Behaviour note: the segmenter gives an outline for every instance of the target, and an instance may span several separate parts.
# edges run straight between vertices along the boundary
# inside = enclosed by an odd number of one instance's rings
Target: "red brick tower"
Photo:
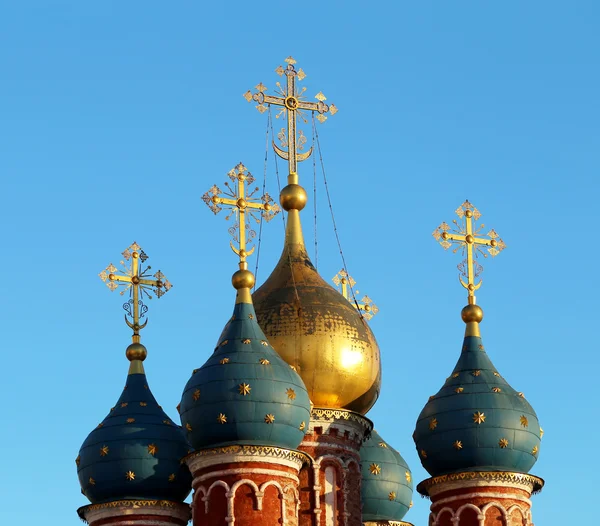
[[[311,463],[304,466],[300,474],[300,507],[299,526],[331,526],[335,525],[358,526],[362,525],[361,514],[361,476],[359,451],[364,439],[372,429],[372,422],[364,416],[351,411],[313,408],[309,428],[300,446],[301,450],[310,455]]]

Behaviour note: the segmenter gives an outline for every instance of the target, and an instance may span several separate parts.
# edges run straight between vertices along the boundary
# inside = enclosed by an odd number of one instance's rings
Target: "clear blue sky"
[[[467,197],[484,213],[483,222],[499,231],[509,248],[487,265],[478,299],[486,314],[482,328],[486,348],[499,370],[535,407],[546,433],[534,473],[546,479],[547,487],[534,500],[535,523],[557,525],[568,506],[570,523],[585,523],[585,502],[596,498],[598,411],[597,377],[598,359],[598,182],[600,141],[598,3],[593,1],[423,2],[307,2],[301,3],[21,1],[0,5],[0,155],[3,282],[0,301],[2,374],[1,493],[0,524],[78,524],[75,509],[87,502],[79,492],[74,459],[84,438],[118,399],[128,370],[124,352],[130,332],[122,321],[121,298],[104,287],[97,274],[135,239],[175,286],[167,296],[150,304],[150,322],[142,337],[150,352],[145,365],[154,394],[172,417],[190,372],[205,362],[234,304],[230,276],[236,267],[223,216],[215,218],[199,197],[241,160],[262,179],[266,121],[241,95],[261,81],[274,89],[276,67],[290,54],[307,73],[308,95],[322,91],[341,111],[318,128],[345,258],[361,292],[370,294],[382,311],[371,323],[381,347],[384,367],[383,391],[370,415],[381,434],[404,454],[418,482],[425,478],[411,438],[417,416],[430,395],[438,390],[458,359],[464,327],[459,315],[466,297],[456,278],[459,258],[443,251],[430,235]],[[341,268],[321,183],[318,187],[320,272],[328,279]],[[284,233],[278,218],[264,229],[259,283],[278,259]],[[427,524],[428,502],[416,496],[407,519],[419,526]],[[312,163],[301,166],[300,177],[312,195]],[[308,242],[312,245],[312,206],[303,216]],[[273,165],[268,166],[268,188],[277,195]]]

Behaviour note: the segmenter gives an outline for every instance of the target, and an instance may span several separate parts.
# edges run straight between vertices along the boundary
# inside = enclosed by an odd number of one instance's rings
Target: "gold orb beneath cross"
[[[292,210],[302,210],[305,206],[307,202],[307,194],[304,188],[297,184],[289,184],[282,189],[280,195],[280,202],[283,209],[287,211]]]
[[[147,358],[147,351],[146,347],[142,344],[138,342],[139,343],[133,343],[128,346],[126,350],[126,356],[130,362],[131,361],[138,360],[143,361]]]
[[[483,319],[483,310],[477,305],[473,305],[471,304],[466,306],[462,309],[461,314],[462,319],[465,323],[474,322],[480,323]]]
[[[381,381],[381,366],[379,349],[373,334],[368,325],[353,306],[336,290],[325,282],[313,266],[303,244],[291,243],[285,246],[281,259],[268,279],[253,295],[258,322],[273,347],[301,376],[315,407],[338,409],[342,408],[366,414],[378,398]]]
[[[255,278],[251,271],[245,270],[238,270],[233,274],[232,279],[232,283],[233,287],[237,290],[244,288],[248,288],[249,289],[253,287],[255,283]]]

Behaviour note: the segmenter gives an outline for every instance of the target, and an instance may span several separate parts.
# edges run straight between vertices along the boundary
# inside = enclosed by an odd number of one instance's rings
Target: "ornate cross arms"
[[[297,174],[297,163],[309,158],[312,152],[312,146],[307,152],[297,153],[303,149],[306,139],[301,131],[297,135],[296,126],[297,114],[307,123],[305,112],[317,112],[316,118],[323,123],[327,118],[327,113],[334,115],[338,110],[334,104],[325,104],[326,98],[320,91],[315,97],[317,102],[308,102],[304,95],[306,88],[299,90],[296,84],[296,79],[301,82],[306,76],[302,69],[295,70],[296,61],[291,56],[285,59],[286,67],[280,66],[275,70],[278,75],[287,77],[284,87],[280,82],[276,82],[276,96],[266,94],[267,88],[260,82],[256,87],[256,92],[247,91],[244,96],[248,102],[256,102],[258,111],[264,113],[269,105],[281,107],[276,119],[285,114],[287,121],[287,131],[283,128],[278,135],[282,146],[286,151],[279,147],[273,142],[273,147],[276,153],[282,158],[288,160],[290,174]]]
[[[453,254],[462,249],[463,257],[466,251],[466,258],[458,266],[460,273],[459,279],[463,287],[468,289],[469,303],[475,303],[474,291],[480,288],[482,281],[476,282],[476,278],[482,273],[483,267],[475,260],[479,254],[485,258],[489,255],[484,251],[484,247],[493,257],[499,254],[507,246],[492,228],[486,235],[488,239],[479,234],[486,225],[474,225],[482,215],[467,199],[456,211],[459,221],[453,220],[451,226],[444,222],[433,232],[433,236],[446,250],[454,245]],[[463,278],[467,279],[466,283]]]
[[[119,294],[124,295],[128,290],[131,299],[122,306],[126,312],[125,319],[128,326],[133,329],[134,335],[138,335],[140,330],[146,326],[148,319],[140,326],[140,319],[145,317],[148,308],[139,297],[152,299],[152,293],[159,298],[172,288],[172,284],[167,280],[160,270],[150,276],[151,266],[142,267],[148,257],[138,244],[134,243],[121,253],[124,259],[120,261],[120,269],[111,264],[98,275],[106,284],[112,292],[120,286],[124,287]],[[133,321],[129,321],[128,316]]]
[[[215,185],[201,197],[212,211],[216,214],[220,212],[224,206],[231,209],[226,217],[226,221],[235,215],[236,221],[229,231],[238,246],[237,248],[230,240],[231,249],[240,257],[240,263],[246,262],[246,257],[252,254],[255,248],[247,249],[247,239],[252,240],[256,234],[246,222],[246,214],[259,224],[261,215],[268,222],[280,211],[279,207],[267,193],[258,198],[253,198],[254,194],[260,189],[256,187],[247,193],[246,184],[253,184],[255,179],[241,162],[236,167],[229,171],[227,175],[233,183],[225,182],[226,190],[223,191]]]
[[[362,298],[360,303],[356,301],[353,303],[349,296],[348,289],[353,287],[356,283],[354,279],[342,268],[334,277],[332,281],[339,287],[339,290],[342,295],[361,312],[363,313],[363,317],[369,320],[380,311],[379,309],[367,295]],[[358,296],[359,292],[357,289],[356,293]]]

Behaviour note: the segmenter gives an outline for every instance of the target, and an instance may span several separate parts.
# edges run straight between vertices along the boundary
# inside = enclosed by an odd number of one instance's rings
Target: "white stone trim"
[[[299,484],[299,480],[298,476],[284,471],[260,468],[231,468],[229,469],[209,472],[195,478],[194,478],[192,483],[193,487],[208,479],[220,477],[228,475],[259,474],[264,475],[275,476],[289,479]]]
[[[322,448],[326,447],[330,449],[339,449],[359,456],[359,448],[355,448],[345,445],[341,444],[337,444],[325,442],[309,441],[303,441],[300,446],[307,447]]]
[[[472,488],[498,487],[513,488],[521,490],[531,494],[532,488],[529,483],[520,483],[513,481],[509,481],[495,480],[491,481],[485,480],[459,480],[455,481],[451,481],[438,484],[429,488],[428,491],[431,498],[435,497],[438,494],[459,489]]]
[[[115,519],[126,516],[145,515],[153,515],[159,517],[173,518],[175,520],[182,521],[187,523],[190,519],[190,512],[189,505],[181,503],[182,506],[165,508],[156,506],[122,507],[114,507],[98,509],[89,509],[84,512],[86,521],[90,524],[98,521],[110,519]],[[119,520],[113,524],[139,524],[139,521],[134,520],[126,522]],[[162,521],[156,521],[156,524],[166,525],[169,523]],[[108,523],[104,526],[108,526],[114,523]]]
[[[501,493],[475,492],[465,494],[457,495],[440,499],[431,505],[432,510],[436,506],[461,500],[476,498],[496,498],[517,500],[531,506],[531,500],[523,496]]]
[[[460,518],[463,511],[470,508],[478,514],[477,518],[480,526],[484,526],[486,515],[488,510],[493,507],[498,508],[502,513],[506,526],[510,526],[508,522],[514,509],[518,509],[525,521],[525,526],[535,526],[531,522],[531,513],[530,509],[524,510],[516,504],[511,506],[508,511],[503,505],[496,501],[492,501],[487,503],[481,508],[471,503],[465,503],[455,511],[447,505],[437,512],[431,512],[429,520],[432,526],[438,526],[441,517],[446,513],[450,513],[450,519],[454,526],[460,525]],[[491,494],[482,493],[480,494],[474,494],[460,495],[444,499],[444,502],[450,502],[462,499],[476,497],[491,497]],[[505,494],[499,494],[504,498],[514,498]],[[530,501],[526,501],[530,504]]]

